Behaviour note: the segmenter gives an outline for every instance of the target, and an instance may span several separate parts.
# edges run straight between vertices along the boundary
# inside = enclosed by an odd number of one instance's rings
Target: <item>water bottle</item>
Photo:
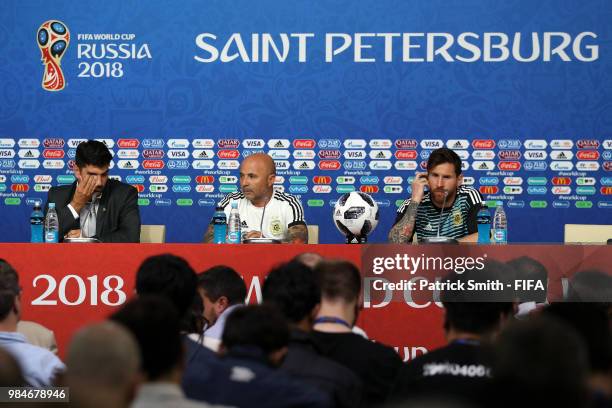
[[[40,201],[35,201],[33,211],[30,216],[31,232],[31,243],[43,243],[43,234],[44,214],[43,214]]]
[[[507,220],[502,201],[497,201],[496,208],[493,219],[493,240],[494,244],[507,244]]]
[[[44,225],[45,233],[45,243],[58,243],[59,224],[58,217],[57,213],[55,209],[55,203],[49,203]]]
[[[228,224],[228,228],[227,243],[236,244],[241,243],[241,223],[239,214],[238,209],[238,202],[234,201],[231,205],[231,209]]]
[[[226,242],[227,226],[227,218],[222,206],[217,206],[213,218],[213,230],[214,234],[213,238],[213,242],[217,244],[222,244]]]
[[[478,237],[478,244],[489,244],[490,242],[491,219],[491,215],[489,210],[487,206],[483,205],[479,211],[477,215]]]

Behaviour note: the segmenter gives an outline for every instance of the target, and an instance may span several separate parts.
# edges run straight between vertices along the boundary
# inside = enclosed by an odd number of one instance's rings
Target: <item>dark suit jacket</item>
[[[138,194],[136,189],[132,186],[109,178],[103,191],[96,218],[96,237],[103,242],[140,242],[140,218],[137,200]],[[67,232],[74,229],[80,229],[80,218],[75,219],[68,206],[72,199],[76,188],[76,181],[71,185],[54,187],[49,189],[45,215],[47,211],[49,202],[54,202],[59,220],[59,240],[61,241]]]

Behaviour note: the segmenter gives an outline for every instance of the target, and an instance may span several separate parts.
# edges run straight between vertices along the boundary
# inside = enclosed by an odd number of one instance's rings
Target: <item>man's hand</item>
[[[427,173],[421,173],[417,172],[415,177],[412,183],[412,192],[411,201],[414,202],[419,203],[422,201],[424,194],[424,187],[428,184]]]
[[[86,204],[91,201],[92,196],[95,190],[97,184],[97,180],[95,176],[85,175],[78,184],[70,204],[78,214]]]
[[[71,230],[63,237],[66,238],[77,238],[81,237],[81,230],[79,229],[73,229],[75,230]]]
[[[285,242],[293,243],[298,244],[308,244],[308,231],[306,225],[298,224],[299,225],[294,225],[288,228],[287,233],[287,238]]]
[[[245,239],[259,238],[262,238],[262,233],[259,231],[250,231],[246,233]]]

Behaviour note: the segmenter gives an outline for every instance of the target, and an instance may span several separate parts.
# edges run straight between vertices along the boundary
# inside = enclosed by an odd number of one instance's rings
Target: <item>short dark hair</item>
[[[197,277],[195,272],[186,260],[180,257],[170,254],[163,254],[161,255],[151,256],[143,261],[138,270],[136,276],[136,290],[139,295],[150,294],[154,294],[163,296],[170,300],[176,308],[182,318],[190,308],[194,299],[197,295]]]
[[[290,322],[297,323],[301,321],[308,316],[320,301],[321,295],[320,287],[316,278],[312,270],[301,262],[294,261],[282,264],[272,269],[267,276],[262,288],[263,302],[275,304]]]
[[[218,265],[204,271],[198,275],[198,285],[204,290],[206,295],[211,301],[215,302],[222,296],[226,296],[230,305],[244,303],[247,293],[246,285],[238,273],[231,267],[223,265]]]
[[[179,324],[179,315],[173,305],[164,297],[152,295],[138,297],[125,304],[120,310],[111,315],[110,319],[124,326],[133,334],[137,341],[140,349],[142,371],[147,375],[149,380],[153,381],[170,372],[179,362],[183,355],[182,345]]]
[[[431,152],[427,162],[427,170],[429,171],[440,164],[449,163],[453,164],[455,168],[455,173],[458,177],[462,172],[461,163],[461,159],[454,151],[446,147],[442,147]]]
[[[612,303],[612,276],[602,271],[594,269],[590,270],[585,270],[577,272],[570,280],[568,295],[568,301],[575,302],[594,302],[599,304],[604,307],[609,307]]]
[[[521,291],[517,291],[516,294],[520,302],[534,301],[542,303],[546,301],[548,278],[548,273],[545,267],[538,261],[528,256],[521,256],[523,257],[516,258],[506,263],[514,270],[516,280],[532,280],[541,282],[544,289],[533,289]]]
[[[107,146],[102,142],[94,140],[90,140],[81,143],[77,146],[75,158],[75,163],[80,169],[88,165],[92,165],[100,168],[109,165],[112,159],[112,156]]]
[[[320,284],[322,297],[330,299],[341,299],[347,302],[356,301],[359,297],[361,286],[361,278],[359,270],[354,264],[344,260],[324,260],[317,265],[315,272]]]
[[[510,289],[498,290],[486,290],[470,291],[462,289],[454,290],[450,289],[442,291],[441,299],[446,312],[444,326],[446,330],[452,329],[481,335],[491,332],[499,325],[501,316],[510,316],[513,311],[513,305],[514,291]],[[453,272],[445,279],[445,283],[453,283],[457,282],[465,284],[470,281],[476,282],[499,281],[506,287],[512,278],[512,271],[506,264],[496,261],[490,260],[484,263],[482,270],[469,269],[460,274]]]
[[[234,347],[239,346],[254,346],[259,348],[268,354],[287,346],[289,341],[289,329],[286,321],[278,309],[270,305],[251,305],[238,308],[231,313],[227,319],[222,337],[222,342],[225,347],[230,350]]]
[[[8,316],[14,305],[15,297],[20,293],[19,280],[18,274],[12,266],[8,262],[3,259],[0,259],[0,320],[4,319]]]

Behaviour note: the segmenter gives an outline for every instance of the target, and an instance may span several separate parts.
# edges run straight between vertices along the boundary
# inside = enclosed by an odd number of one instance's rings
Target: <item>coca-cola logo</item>
[[[43,140],[43,146],[46,148],[63,148],[65,143],[63,139],[57,138],[48,138]]]
[[[296,149],[312,149],[316,146],[316,142],[314,140],[310,139],[297,139],[293,141],[293,147]]]
[[[472,147],[475,149],[492,149],[496,146],[495,141],[491,139],[486,139],[488,140],[473,140],[472,143]]]
[[[140,143],[138,139],[119,139],[117,142],[118,147],[122,149],[135,149],[139,147]]]
[[[583,150],[585,151],[580,151],[576,153],[576,156],[578,160],[597,160],[600,158],[600,154],[598,151],[594,150]]]
[[[237,150],[220,150],[217,152],[217,156],[221,159],[237,159],[240,155],[239,151]]]
[[[47,159],[59,159],[64,158],[65,154],[66,153],[62,150],[58,149],[47,149],[43,151],[43,157]]]
[[[161,160],[144,160],[142,164],[143,168],[146,169],[163,169],[164,167],[164,162]]]
[[[395,152],[395,157],[399,160],[415,160],[418,156],[416,151],[414,150],[399,150]]]
[[[516,161],[510,161],[506,162],[501,162],[498,164],[498,168],[503,171],[516,171],[520,170],[521,166],[521,163]]]
[[[319,169],[324,170],[336,170],[340,169],[341,165],[339,161],[333,160],[321,160],[318,165]]]
[[[408,149],[416,149],[418,145],[417,141],[413,139],[397,139],[395,142],[395,146],[396,148],[401,150]]]

